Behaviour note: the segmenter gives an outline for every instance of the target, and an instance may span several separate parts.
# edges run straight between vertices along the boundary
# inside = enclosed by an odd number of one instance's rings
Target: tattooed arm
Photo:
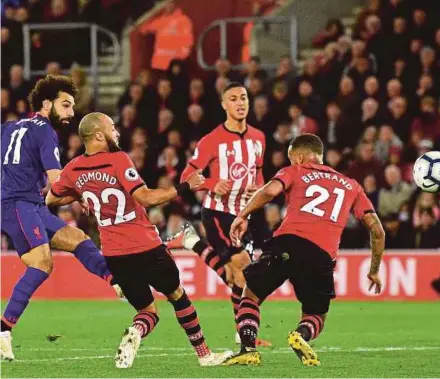
[[[362,222],[368,230],[370,234],[370,244],[372,252],[370,268],[368,275],[370,282],[370,290],[375,286],[375,293],[380,293],[381,291],[382,285],[378,274],[381,261],[384,250],[385,242],[385,233],[381,223],[376,213],[370,212],[365,214],[362,218]]]

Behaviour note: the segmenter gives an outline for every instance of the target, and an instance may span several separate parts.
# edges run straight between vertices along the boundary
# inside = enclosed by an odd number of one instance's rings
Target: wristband
[[[181,183],[175,187],[177,192],[178,196],[181,196],[190,191],[190,186],[188,182],[184,182],[182,183]]]

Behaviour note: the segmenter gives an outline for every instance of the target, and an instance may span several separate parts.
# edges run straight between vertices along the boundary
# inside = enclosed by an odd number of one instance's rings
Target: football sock
[[[13,290],[12,295],[6,307],[2,318],[1,327],[1,331],[10,330],[15,325],[27,306],[31,297],[35,291],[50,275],[39,269],[28,266],[24,274],[16,284]]]
[[[237,324],[241,341],[242,348],[251,348],[255,349],[256,345],[256,341],[260,324],[260,312],[258,303],[251,299],[244,296],[241,300],[239,310],[237,316]]]
[[[90,272],[109,282],[112,280],[112,276],[107,266],[105,259],[102,255],[99,250],[95,245],[91,239],[87,239],[78,244],[78,245],[73,252],[75,256],[89,272]]]
[[[226,277],[226,273],[224,265],[220,257],[215,250],[204,241],[200,240],[194,245],[193,249],[204,261],[206,265],[207,265],[219,275],[222,279],[225,284],[227,284]]]
[[[196,310],[195,309],[185,292],[178,300],[169,300],[174,308],[177,319],[182,328],[184,329],[188,337],[191,344],[199,357],[203,357],[211,352],[206,344],[203,333],[200,326]]]
[[[233,307],[234,317],[234,318],[237,324],[237,314],[239,310],[240,306],[241,297],[243,292],[243,288],[240,287],[235,284],[234,284],[232,288],[231,299]]]
[[[304,340],[307,341],[317,338],[322,331],[324,327],[324,319],[319,315],[308,315],[303,317],[300,322],[296,330],[299,334],[300,333]]]
[[[159,317],[158,317],[157,313],[144,311],[145,312],[140,312],[134,317],[132,327],[140,331],[142,339],[143,338],[147,336],[147,335],[151,333],[159,321]]]

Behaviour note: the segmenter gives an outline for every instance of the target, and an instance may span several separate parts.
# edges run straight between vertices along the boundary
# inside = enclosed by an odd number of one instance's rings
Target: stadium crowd
[[[306,62],[301,74],[288,56],[281,57],[275,73],[262,70],[258,57],[250,57],[243,72],[234,72],[228,59],[218,59],[215,72],[208,79],[190,76],[185,61],[173,60],[168,70],[161,74],[145,69],[127,88],[117,105],[116,123],[121,135],[120,145],[131,157],[140,174],[149,186],[164,188],[177,184],[187,160],[193,153],[198,140],[224,120],[224,112],[219,101],[219,94],[230,81],[240,81],[248,88],[250,103],[248,123],[264,131],[267,144],[263,176],[268,180],[281,168],[288,164],[286,151],[289,141],[302,133],[319,134],[326,146],[325,160],[328,165],[356,179],[363,187],[375,206],[387,232],[386,248],[440,248],[440,194],[423,193],[412,182],[412,166],[418,156],[429,150],[440,150],[440,38],[439,3],[435,1],[385,0],[370,0],[359,16],[351,36],[347,34],[340,20],[330,20],[325,28],[313,38],[313,45],[323,50]],[[31,114],[26,99],[30,85],[23,77],[21,36],[18,24],[34,20],[49,21],[63,5],[66,17],[81,17],[82,12],[72,5],[74,1],[52,0],[46,10],[38,0],[21,1],[2,2],[2,88],[1,100],[2,122]],[[148,211],[151,220],[164,236],[175,233],[186,219],[199,221],[200,205],[204,193],[198,192],[195,196],[175,201]],[[77,120],[91,109],[92,101],[84,72],[76,64],[72,69],[72,77],[80,90],[77,101],[77,119],[68,129],[59,132],[62,165],[82,153],[81,141],[76,132]],[[344,232],[340,248],[362,248],[368,246],[368,237],[361,225],[353,217]],[[79,206],[74,205],[58,209],[61,217],[96,237],[93,220],[83,215]],[[32,39],[32,50],[49,73],[57,74],[72,56],[53,59],[35,51],[46,43],[34,35]],[[279,198],[265,209],[266,225],[261,225],[267,235],[279,225],[283,215],[283,199]],[[7,248],[8,241],[2,235],[2,248]]]

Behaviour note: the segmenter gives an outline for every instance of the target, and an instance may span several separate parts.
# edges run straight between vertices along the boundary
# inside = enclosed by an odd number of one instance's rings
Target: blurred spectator
[[[75,101],[75,112],[78,117],[81,117],[91,112],[92,108],[92,98],[89,86],[87,82],[87,77],[85,72],[80,66],[74,65],[71,70],[71,75],[73,82],[77,88],[78,92]]]
[[[324,107],[322,102],[318,95],[315,94],[314,88],[310,82],[306,80],[302,80],[299,84],[298,89],[298,95],[295,101],[301,108],[305,116],[312,118],[317,121],[322,121],[324,118]]]
[[[378,205],[379,192],[377,186],[376,179],[374,175],[367,175],[364,179],[363,183],[363,187],[365,192],[367,196],[370,200],[375,208],[376,210]]]
[[[440,224],[436,220],[432,208],[426,208],[421,211],[420,220],[420,224],[416,230],[415,237],[415,248],[426,249],[435,249],[440,247]]]
[[[117,124],[117,127],[120,134],[120,138],[119,143],[121,148],[125,151],[129,150],[130,146],[131,136],[133,131],[137,126],[137,114],[135,106],[130,104],[126,104],[122,109],[120,118]]]
[[[291,58],[290,55],[283,55],[280,59],[278,66],[276,70],[275,75],[272,79],[272,83],[278,82],[279,81],[283,81],[287,83],[291,83],[295,78],[296,75],[294,66]]]
[[[163,12],[141,27],[142,34],[155,33],[155,42],[154,53],[151,65],[153,69],[164,71],[170,67],[170,62],[174,59],[186,60],[190,54],[194,43],[193,24],[189,17],[185,15],[182,9],[178,7],[175,0],[170,0],[165,6]]]
[[[379,136],[377,141],[375,145],[375,154],[378,159],[384,164],[388,162],[390,156],[392,151],[395,152],[399,152],[403,149],[403,144],[401,140],[396,136],[391,126],[387,125],[382,125],[379,132]]]
[[[412,124],[411,129],[411,133],[417,133],[424,139],[430,139],[433,141],[440,137],[440,119],[439,115],[436,110],[435,106],[436,104],[434,98],[428,96],[423,98],[421,102],[420,110],[421,110],[420,116],[416,118]]]
[[[282,81],[278,81],[273,84],[271,95],[269,99],[270,105],[270,109],[272,117],[274,118],[276,123],[282,122],[287,120],[288,118],[287,110],[289,105],[288,88],[286,82]]]
[[[10,92],[9,90],[5,88],[1,88],[1,117],[2,121],[5,120],[8,113],[11,112],[12,108],[10,96]]]
[[[350,148],[354,146],[359,137],[360,133],[357,126],[350,123],[342,113],[340,108],[337,103],[331,102],[327,104],[326,113],[327,118],[320,128],[320,134],[324,142],[330,146],[335,147],[342,151],[346,148]]]
[[[316,121],[311,118],[305,116],[302,111],[299,105],[293,104],[289,107],[289,111],[288,111],[291,122],[290,125],[291,130],[292,138],[295,138],[305,133],[318,134],[319,129]]]
[[[369,97],[375,99],[376,101],[380,101],[380,94],[379,90],[380,88],[378,79],[374,76],[370,76],[365,80],[363,88],[364,88],[364,95],[365,97]]]
[[[241,82],[248,88],[249,88],[251,79],[256,78],[258,78],[264,81],[267,79],[267,73],[261,67],[261,61],[259,57],[255,56],[256,57],[251,57],[247,63],[242,75]]]
[[[378,127],[381,122],[381,118],[378,113],[379,107],[379,103],[373,98],[366,98],[362,103],[362,111],[361,122],[364,129],[369,126],[373,126]]]
[[[336,98],[336,102],[340,108],[345,117],[349,120],[350,123],[355,123],[359,119],[360,113],[360,99],[358,95],[355,91],[354,82],[350,77],[346,76],[341,79],[339,87],[339,93]]]
[[[82,141],[78,134],[71,134],[68,139],[68,148],[62,151],[61,158],[61,163],[63,167],[71,160],[85,152],[82,143]]]
[[[205,112],[207,111],[209,107],[209,103],[207,94],[206,93],[204,84],[201,78],[195,78],[191,80],[189,87],[189,103],[192,104],[197,104],[201,106]]]
[[[392,126],[393,129],[397,136],[403,141],[408,141],[412,122],[412,117],[408,111],[407,100],[403,97],[395,97],[389,104],[389,114],[386,119],[386,123]]]
[[[416,92],[420,104],[420,99],[421,99],[426,96],[430,96],[432,97],[436,96],[437,91],[435,91],[433,77],[429,74],[422,74],[419,79],[418,88]]]
[[[430,74],[432,77],[435,83],[439,83],[440,78],[440,74],[438,64],[436,61],[435,50],[430,47],[424,47],[420,52],[420,57],[421,73]]]
[[[432,31],[428,25],[426,12],[422,9],[416,9],[413,11],[412,18],[413,23],[412,28],[412,35],[421,40],[425,44],[430,44],[432,36]]]
[[[174,184],[178,184],[180,176],[180,171],[182,173],[183,167],[186,162],[179,160],[179,158],[176,149],[172,146],[167,146],[159,156],[158,158],[157,167],[159,168],[158,173],[159,176],[166,176],[170,178],[174,183]]]
[[[342,155],[340,151],[336,149],[332,148],[328,148],[326,152],[325,157],[325,163],[331,167],[332,168],[338,171],[344,171],[344,169],[343,164],[344,164]]]
[[[29,92],[29,84],[24,78],[24,74],[23,67],[19,65],[14,65],[10,68],[9,77],[9,86],[11,93],[11,101],[16,102],[21,99],[27,99]]]
[[[269,102],[268,98],[264,95],[254,97],[253,101],[252,108],[250,112],[249,120],[249,124],[263,131],[268,134],[273,134],[275,127],[275,123],[273,117],[270,115]]]
[[[374,143],[361,143],[358,149],[356,160],[350,164],[349,169],[348,167],[347,175],[353,178],[359,182],[359,183],[363,183],[366,176],[370,175],[374,175],[377,183],[380,188],[383,184],[383,168],[381,163],[375,158],[374,153]]]
[[[433,213],[437,222],[440,220],[440,199],[438,194],[426,192],[420,192],[418,196],[415,204],[414,211],[412,216],[412,220],[413,226],[417,228],[421,225],[421,214],[424,209],[432,209]]]
[[[51,61],[47,63],[46,66],[45,71],[46,69],[46,74],[51,75],[61,75],[61,67],[59,63],[54,61]]]
[[[188,122],[185,128],[185,135],[188,141],[198,141],[211,130],[207,125],[204,119],[204,110],[200,105],[196,104],[191,104],[187,110],[188,118]]]
[[[344,34],[344,28],[342,22],[338,19],[330,19],[327,24],[326,27],[313,37],[312,41],[312,45],[317,48],[326,46],[330,42],[336,42],[340,36]]]
[[[408,52],[409,46],[409,35],[407,25],[407,21],[402,17],[395,17],[393,21],[393,29],[388,38],[388,42],[387,44],[389,48],[390,60],[394,61],[396,58],[404,56]]]
[[[388,188],[383,188],[379,191],[378,208],[378,212],[381,217],[386,217],[398,212],[401,205],[409,200],[414,190],[414,188],[409,184],[402,181],[400,169],[394,165],[390,165],[385,168],[385,180]]]
[[[161,208],[156,207],[156,208],[149,209],[148,213],[148,217],[151,223],[156,226],[161,237],[165,236],[164,231],[165,233],[166,223],[165,217],[161,209]]]
[[[386,100],[389,105],[389,102],[395,99],[395,98],[403,96],[402,89],[402,85],[398,79],[392,79],[387,82],[386,90],[387,92],[387,98]]]
[[[189,79],[188,75],[186,62],[180,59],[173,59],[170,63],[167,73],[167,77],[171,83],[171,87],[174,92],[179,94],[179,99],[183,102],[187,102],[186,94],[188,93]]]

